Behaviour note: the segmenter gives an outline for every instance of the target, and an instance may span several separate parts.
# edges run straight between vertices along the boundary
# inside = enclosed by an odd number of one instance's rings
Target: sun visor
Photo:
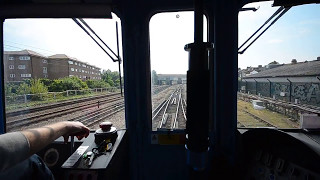
[[[98,0],[84,0],[80,1],[74,0],[28,0],[30,1],[12,0],[9,1],[5,0],[0,1],[0,18],[53,18],[112,18],[111,11],[111,0],[104,0],[106,1]]]
[[[273,6],[281,6],[288,7],[300,5],[306,4],[319,3],[320,3],[320,0],[274,0],[274,2]]]

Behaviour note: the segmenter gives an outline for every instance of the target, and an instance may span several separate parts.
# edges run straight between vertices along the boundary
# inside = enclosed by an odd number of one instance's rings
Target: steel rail
[[[61,110],[61,112],[52,112],[45,115],[44,114],[40,115],[36,118],[32,118],[28,117],[23,119],[12,121],[7,123],[8,129],[11,129],[10,127],[14,127],[13,129],[19,128],[23,126],[26,126],[32,124],[41,122],[47,120],[53,119],[57,117],[61,117],[61,116],[76,112],[96,106],[96,102],[88,105],[80,106],[73,108]],[[101,101],[106,103],[101,103],[104,104],[111,103],[115,101],[122,99],[120,98],[115,98],[108,101]]]
[[[37,118],[42,119],[51,118],[56,116],[60,116],[68,113],[73,111],[77,111],[92,107],[97,106],[98,101],[97,103],[96,99],[94,99],[87,102],[81,102],[79,103],[66,106],[58,107],[55,109],[51,109],[53,108],[49,107],[43,111],[39,111],[42,113],[32,114],[31,115],[25,114],[20,118],[15,117],[13,121],[13,117],[8,118],[7,124],[10,125],[15,123],[19,123],[21,121],[26,121],[28,120],[37,121],[36,117]],[[106,98],[106,97],[100,100],[99,99],[99,104],[104,104],[122,99],[120,96],[119,97],[111,98]]]
[[[163,115],[160,123],[159,128],[162,128],[163,123],[166,112],[167,109],[170,103],[170,101],[172,97],[176,91],[176,89],[170,96],[168,99],[167,104],[166,102],[166,107],[165,107]]]
[[[69,100],[55,103],[51,104],[43,105],[39,107],[33,107],[29,108],[21,109],[10,111],[6,113],[6,118],[11,117],[28,114],[35,112],[44,110],[58,107],[65,106],[77,103],[85,102],[96,99],[101,98],[113,96],[118,95],[120,95],[120,93],[110,93],[112,94],[107,94],[96,96],[89,97],[77,99]]]
[[[152,113],[153,117],[152,118],[153,121],[155,118],[159,113],[162,109],[165,104],[165,102],[168,100],[163,100],[163,102],[158,105]]]
[[[175,129],[176,127],[177,120],[178,116],[179,109],[181,98],[181,96],[182,92],[180,87],[179,92],[179,98],[177,106],[174,120],[173,125],[174,126],[170,129]]]

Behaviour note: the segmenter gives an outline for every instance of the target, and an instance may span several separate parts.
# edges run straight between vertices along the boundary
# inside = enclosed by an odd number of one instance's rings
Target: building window
[[[21,77],[31,77],[31,74],[21,74]]]
[[[83,78],[86,78],[86,76],[83,76]]]
[[[73,61],[68,61],[69,64],[73,64]]]
[[[47,63],[47,60],[42,60],[43,63]]]
[[[77,62],[75,62],[75,65],[77,65]]]
[[[71,71],[74,71],[74,68],[71,68]]]
[[[76,72],[78,72],[78,69],[75,69]]]
[[[48,78],[48,75],[46,74],[44,74],[44,78]]]
[[[81,66],[86,67],[86,65],[84,64]]]
[[[14,57],[9,57],[9,60],[14,60]]]
[[[81,66],[80,62],[78,65]]]
[[[43,73],[47,73],[47,67],[43,67]]]
[[[14,65],[9,65],[9,69],[14,69]]]
[[[79,74],[79,78],[82,78],[81,74],[80,76]]]
[[[82,70],[83,73],[86,71]]]
[[[9,74],[10,78],[14,78],[15,76],[15,74],[10,74],[10,76]]]
[[[30,56],[21,56],[20,55],[19,60],[30,60]]]
[[[24,65],[18,65],[18,69],[26,69],[26,66]]]
[[[75,75],[69,75],[69,77],[73,77]]]

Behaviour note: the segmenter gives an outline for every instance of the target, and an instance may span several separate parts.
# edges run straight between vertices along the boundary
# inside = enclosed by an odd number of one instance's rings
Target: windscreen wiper
[[[110,57],[113,62],[116,62],[120,60],[119,55],[116,55],[106,43],[96,34],[93,30],[82,18],[76,19],[77,18],[72,18],[75,23],[79,25],[79,27],[85,31],[98,46]],[[117,59],[114,59],[102,45],[90,34],[79,21],[80,20],[98,39],[103,43],[103,45],[104,45],[111,51],[114,56],[116,56]]]
[[[118,62],[119,72],[120,87],[121,91],[121,96],[123,96],[122,84],[121,75],[121,67],[120,69],[121,59],[119,53],[119,46],[118,29],[118,25],[116,21],[116,28],[117,46],[117,54],[115,54],[109,46],[98,36],[95,32],[82,18],[77,18],[82,22],[80,23],[76,18],[72,18],[75,23],[79,25],[80,28],[84,30],[99,47],[110,57],[113,62]],[[115,59],[110,55],[106,49],[104,49],[102,45],[86,30],[82,24],[84,24],[91,32],[92,33],[103,43],[103,45],[107,47],[110,52],[118,59]]]
[[[238,52],[239,54],[243,54],[255,41],[271,27],[274,23],[288,11],[291,7],[286,8],[282,7],[280,7],[263,25],[252,35],[238,48]],[[241,51],[240,50],[243,46],[249,42],[262,28],[269,23],[272,19],[274,19],[258,36],[246,47]]]

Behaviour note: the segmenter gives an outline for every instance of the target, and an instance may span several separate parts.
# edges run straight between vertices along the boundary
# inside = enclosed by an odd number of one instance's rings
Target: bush
[[[40,79],[39,79],[41,83],[43,83],[45,86],[49,87],[53,82],[54,81],[46,78],[42,78]]]
[[[17,89],[17,94],[21,95],[26,94],[27,94],[31,93],[31,89],[29,85],[27,83],[23,82],[24,83],[21,83],[19,87]]]
[[[42,93],[46,93],[48,92],[48,88],[38,79],[32,79],[31,81],[31,85],[30,90],[32,94],[36,94],[32,97],[32,100],[43,100],[44,98],[44,96],[40,94]]]
[[[6,83],[5,86],[5,95],[8,96],[12,96],[16,94],[17,92],[17,90],[19,86],[19,84],[13,83]]]
[[[88,87],[92,89],[97,88],[106,88],[110,87],[110,85],[104,81],[100,80],[87,80],[86,83]]]
[[[49,91],[56,92],[60,92],[68,90],[79,90],[88,89],[88,85],[80,79],[77,77],[68,77],[59,79],[53,81],[49,87]]]

